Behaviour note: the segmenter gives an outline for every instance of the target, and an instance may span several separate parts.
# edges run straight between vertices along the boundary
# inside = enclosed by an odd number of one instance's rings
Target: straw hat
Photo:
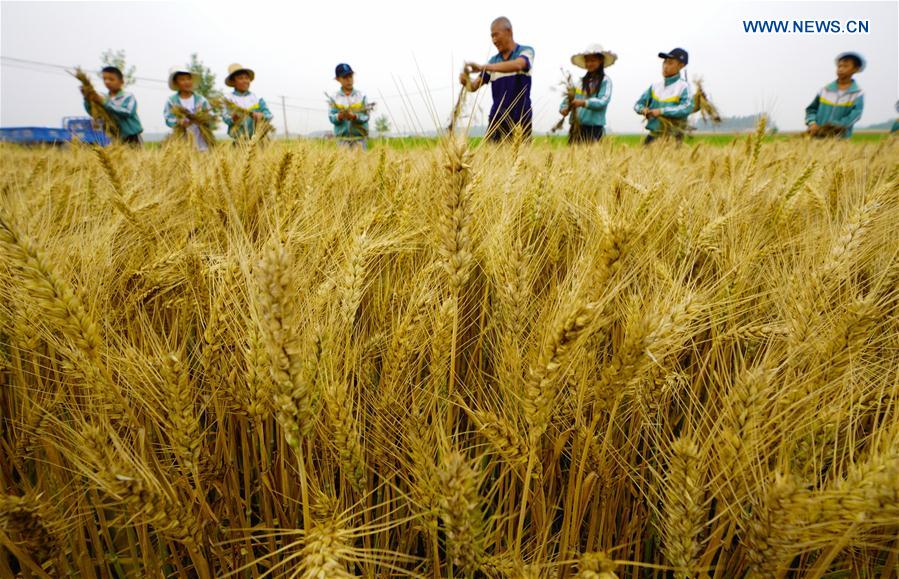
[[[581,68],[586,68],[585,59],[586,55],[602,55],[604,60],[603,65],[606,68],[613,65],[617,59],[617,55],[613,52],[604,50],[600,44],[591,44],[583,51],[572,56],[571,59],[572,64]]]
[[[175,77],[179,74],[188,74],[192,76],[195,86],[200,82],[200,75],[191,71],[184,67],[172,67],[169,69],[168,84],[170,90],[177,91],[179,90],[175,82]]]
[[[228,66],[228,74],[226,77],[225,82],[226,86],[234,87],[233,77],[238,73],[243,72],[248,73],[252,82],[255,77],[255,73],[250,69],[243,66],[237,63],[234,63]]]

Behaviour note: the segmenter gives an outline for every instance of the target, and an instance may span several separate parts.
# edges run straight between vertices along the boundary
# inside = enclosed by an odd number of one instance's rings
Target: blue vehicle
[[[36,127],[16,127],[0,128],[0,142],[7,142],[28,145],[37,145],[46,144],[59,145],[68,143],[74,140],[78,140],[85,143],[102,146],[108,146],[111,142],[109,138],[104,131],[95,129],[91,117],[64,117],[62,121],[62,128]]]

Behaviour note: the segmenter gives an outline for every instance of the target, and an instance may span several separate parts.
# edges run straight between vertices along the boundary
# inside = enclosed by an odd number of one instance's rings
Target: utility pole
[[[285,140],[289,138],[288,126],[287,121],[287,116],[285,100],[285,95],[280,96],[282,107],[282,113],[284,125],[284,134]]]

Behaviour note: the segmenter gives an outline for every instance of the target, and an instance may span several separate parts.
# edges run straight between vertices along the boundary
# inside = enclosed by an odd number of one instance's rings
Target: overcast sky
[[[504,14],[512,20],[516,41],[535,47],[532,96],[537,130],[547,130],[558,118],[560,67],[571,71],[570,55],[597,41],[618,54],[620,60],[607,71],[615,85],[607,119],[609,129],[619,132],[640,131],[641,119],[631,110],[636,99],[661,73],[657,53],[680,45],[690,52],[689,77],[702,77],[707,91],[724,115],[768,113],[783,131],[802,128],[804,108],[818,89],[835,77],[834,55],[844,50],[859,50],[868,60],[868,68],[856,77],[867,98],[861,125],[892,119],[899,94],[899,12],[896,0],[877,2],[805,2],[702,0],[620,2],[476,1],[467,0],[386,2],[346,0],[339,2],[241,2],[2,2],[0,123],[4,126],[58,126],[63,116],[84,114],[76,81],[59,69],[21,63],[14,58],[98,70],[100,53],[107,48],[124,49],[142,79],[165,79],[170,66],[187,62],[193,51],[223,79],[228,64],[237,61],[257,72],[252,90],[269,101],[279,132],[284,124],[280,95],[286,95],[288,129],[294,134],[328,129],[324,91],[335,91],[334,65],[348,61],[356,71],[356,86],[379,104],[375,115],[389,114],[395,129],[422,131],[445,125],[457,91],[456,77],[464,60],[484,61],[495,51],[488,36],[491,19]],[[869,34],[747,34],[741,21],[748,19],[807,19],[868,20]],[[169,92],[164,83],[140,80],[128,89],[136,95],[145,132],[164,132],[162,109]],[[477,105],[486,113],[491,102],[488,89],[479,92]]]

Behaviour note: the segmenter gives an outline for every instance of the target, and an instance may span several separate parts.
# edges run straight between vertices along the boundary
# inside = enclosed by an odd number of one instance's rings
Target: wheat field
[[[899,142],[764,141],[760,131],[721,147],[655,145],[649,149],[603,144],[566,150],[519,142],[498,147],[445,138],[431,149],[351,152],[311,141],[220,147],[204,156],[176,143],[156,149],[0,150],[0,577],[581,577],[896,577],[899,546]]]

